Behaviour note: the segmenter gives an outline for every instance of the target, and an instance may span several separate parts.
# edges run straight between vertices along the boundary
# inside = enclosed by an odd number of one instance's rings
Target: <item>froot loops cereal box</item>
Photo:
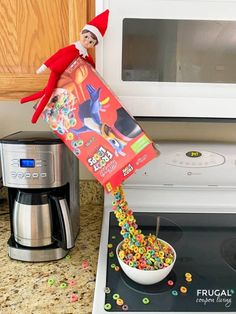
[[[159,155],[159,153],[151,141],[141,128],[135,119],[127,112],[118,99],[91,65],[81,58],[78,58],[68,67],[62,75],[55,89],[49,102],[42,113],[42,117],[49,125],[54,132],[67,146],[89,170],[104,187],[107,192],[110,192],[132,174],[151,160]]]

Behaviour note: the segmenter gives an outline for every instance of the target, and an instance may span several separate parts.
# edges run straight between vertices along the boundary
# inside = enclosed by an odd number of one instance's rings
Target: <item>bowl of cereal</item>
[[[116,254],[120,265],[125,274],[132,280],[140,284],[147,285],[151,285],[159,282],[166,278],[172,269],[175,263],[176,259],[176,253],[173,247],[167,242],[161,239],[157,238],[154,247],[150,247],[150,244],[145,247],[130,247],[126,240],[121,241],[118,245],[116,249]]]

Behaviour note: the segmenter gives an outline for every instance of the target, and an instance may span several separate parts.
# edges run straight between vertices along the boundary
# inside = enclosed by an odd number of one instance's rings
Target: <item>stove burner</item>
[[[236,238],[232,238],[224,241],[221,246],[221,253],[226,263],[235,270],[236,270]]]
[[[158,294],[164,292],[170,291],[175,287],[173,286],[169,286],[167,282],[169,281],[167,280],[172,280],[175,284],[176,280],[176,276],[175,272],[172,271],[165,279],[160,282],[156,284],[150,285],[143,285],[136,283],[127,277],[123,271],[121,271],[121,278],[124,283],[128,288],[136,291],[137,292],[147,294]]]

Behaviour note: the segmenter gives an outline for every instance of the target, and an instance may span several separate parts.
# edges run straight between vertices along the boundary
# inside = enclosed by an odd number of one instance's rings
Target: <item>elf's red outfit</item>
[[[59,50],[45,62],[44,63],[47,67],[54,71],[58,73],[62,73],[69,65],[74,59],[79,57],[80,56],[82,57],[94,67],[95,67],[95,64],[92,57],[88,54],[85,57],[76,46],[76,44],[72,44]]]
[[[47,60],[45,61],[43,66],[39,69],[38,73],[42,72],[44,69],[49,68],[51,71],[49,79],[46,87],[42,90],[31,95],[21,99],[21,103],[27,102],[41,98],[32,118],[32,123],[36,123],[44,108],[48,102],[54,89],[57,85],[58,80],[59,80],[61,75],[70,64],[78,57],[82,57],[94,67],[96,67],[92,57],[88,54],[86,49],[82,46],[80,42],[75,43],[70,45],[59,50]],[[92,33],[97,37],[97,41],[100,42],[102,38],[105,33],[107,26],[109,11],[108,9],[96,17],[86,25],[82,28],[85,29]]]

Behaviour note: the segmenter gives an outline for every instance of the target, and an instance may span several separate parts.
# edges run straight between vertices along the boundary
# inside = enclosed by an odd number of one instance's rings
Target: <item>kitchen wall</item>
[[[152,139],[157,141],[164,140],[170,140],[209,141],[213,141],[236,142],[236,123],[190,122],[146,122],[139,122],[143,128]],[[21,130],[49,130],[48,125],[40,119],[36,125],[31,125],[32,108],[32,104],[21,104],[17,101],[0,101],[0,138],[14,132]],[[81,163],[80,166],[80,179],[93,179],[93,177]]]

